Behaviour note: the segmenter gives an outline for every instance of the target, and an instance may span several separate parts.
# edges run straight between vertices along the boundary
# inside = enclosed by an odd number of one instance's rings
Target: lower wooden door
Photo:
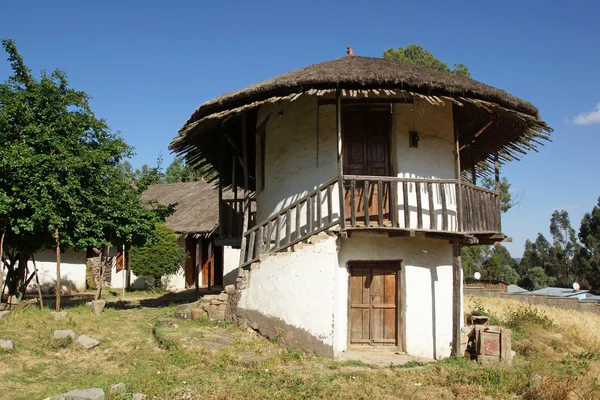
[[[358,262],[350,265],[349,299],[349,346],[394,346],[401,347],[400,340],[400,314],[399,297],[400,282],[399,263],[379,262]]]

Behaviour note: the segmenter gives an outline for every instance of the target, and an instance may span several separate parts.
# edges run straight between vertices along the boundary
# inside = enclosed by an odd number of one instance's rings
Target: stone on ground
[[[85,335],[81,335],[77,340],[78,343],[83,347],[87,349],[89,349],[95,347],[101,343],[97,340],[89,337]]]
[[[12,341],[8,340],[4,340],[0,339],[0,348],[4,349],[5,350],[13,350],[14,348],[14,344]]]
[[[235,293],[235,289],[236,290],[234,285],[228,285],[226,286],[225,286],[224,290],[227,294],[231,294]]]
[[[139,393],[134,393],[132,397],[132,400],[145,400],[147,399],[147,395]]]
[[[67,312],[65,311],[58,312],[52,311],[51,313],[50,311],[50,315],[55,321],[65,319],[67,315]]]
[[[75,340],[79,337],[78,336],[74,331],[70,330],[55,330],[53,335],[53,339],[56,340],[63,340],[69,338]]]
[[[0,311],[0,320],[7,318],[10,314],[10,311]]]
[[[121,382],[120,383],[112,385],[110,388],[109,393],[113,395],[125,393],[127,389],[127,385],[125,383]]]
[[[99,299],[101,300],[95,300],[90,303],[92,303],[91,306],[92,311],[96,314],[98,314],[102,312],[106,304],[105,300]]]
[[[105,398],[104,391],[100,388],[89,388],[91,389],[75,390],[71,391],[60,395],[51,397],[50,400],[104,400]]]

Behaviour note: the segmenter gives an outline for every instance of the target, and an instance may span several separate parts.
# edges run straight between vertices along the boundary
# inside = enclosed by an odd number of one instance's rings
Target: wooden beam
[[[208,260],[209,264],[208,273],[207,285],[209,289],[210,289],[213,283],[214,275],[214,260],[213,247],[213,243],[212,238],[209,238],[208,249]]]
[[[456,178],[458,181],[456,188],[457,193],[456,194],[457,203],[456,208],[457,208],[456,213],[457,225],[458,231],[463,231],[462,210],[462,198],[461,175],[460,146],[459,138],[458,123],[457,118],[454,118],[454,126],[455,148],[455,162]]]
[[[202,249],[200,244],[202,239],[198,238],[197,238],[195,242],[195,266],[194,270],[195,282],[196,291],[198,291],[200,287],[201,284],[200,279],[200,273],[202,265],[201,262],[201,253]]]
[[[219,133],[219,145],[220,149],[219,156],[219,172],[220,170],[218,181],[218,207],[219,217],[218,221],[219,225],[219,236],[223,238],[223,208],[222,204],[223,194],[223,182],[222,173],[224,165],[224,144],[223,135]]]
[[[341,94],[340,90],[336,90],[336,117],[337,139],[337,164],[339,195],[339,204],[340,226],[340,230],[344,230],[345,226],[345,209],[344,192],[343,169],[343,160],[342,137],[342,107]]]
[[[462,323],[462,314],[461,310],[462,302],[462,261],[461,248],[459,242],[453,242],[453,285],[452,304],[453,308],[452,315],[452,355],[455,357],[460,357],[460,343]]]
[[[249,221],[250,208],[249,187],[248,166],[247,134],[247,115],[245,111],[241,117],[242,152],[243,177],[244,185],[244,198],[243,219],[241,235],[242,235],[242,239],[240,257],[240,265],[245,264],[246,248],[246,238],[245,234],[248,229]]]

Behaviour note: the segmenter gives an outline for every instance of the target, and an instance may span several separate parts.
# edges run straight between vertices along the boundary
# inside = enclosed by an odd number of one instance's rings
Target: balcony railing
[[[341,183],[343,187],[343,203],[339,201],[338,179],[334,178],[286,206],[262,222],[253,224],[243,235],[241,242],[241,267],[260,260],[260,255],[284,250],[318,233],[339,225],[341,229],[350,231],[359,230],[415,231],[460,234],[501,234],[499,196],[497,192],[481,188],[453,179],[428,179],[373,176],[343,175]],[[242,211],[238,203],[231,203],[230,208],[223,212],[222,223],[229,227],[225,230],[234,234],[241,232]],[[344,220],[340,219],[342,203]],[[229,215],[238,222],[230,223]]]

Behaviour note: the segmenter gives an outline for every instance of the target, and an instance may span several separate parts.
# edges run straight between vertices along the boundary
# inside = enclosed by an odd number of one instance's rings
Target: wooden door
[[[343,113],[342,119],[343,139],[343,175],[380,176],[389,176],[389,147],[390,121],[389,110],[369,108],[346,108]],[[383,183],[381,193],[377,185],[369,185],[366,202],[364,194],[364,181],[357,180],[353,189],[346,181],[345,200],[345,210],[346,220],[351,218],[351,195],[354,191],[354,204],[356,219],[360,221],[365,221],[365,212],[368,212],[371,221],[376,221],[378,213],[378,199],[379,195],[383,196],[383,214],[389,216],[389,184]]]
[[[399,268],[389,263],[382,264],[376,263],[361,263],[350,267],[349,298],[349,345],[354,346],[399,346]]]

